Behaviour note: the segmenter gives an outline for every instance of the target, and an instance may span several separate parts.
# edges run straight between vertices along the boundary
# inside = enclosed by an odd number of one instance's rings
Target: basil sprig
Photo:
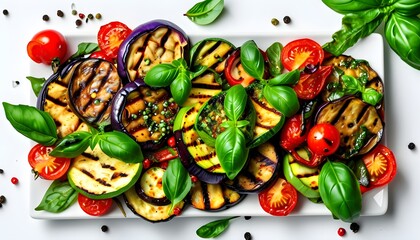
[[[244,166],[247,160],[249,151],[247,147],[247,141],[245,136],[241,129],[242,128],[250,124],[250,122],[246,120],[239,120],[245,110],[246,105],[248,98],[246,91],[242,85],[238,84],[227,90],[224,102],[224,109],[228,120],[220,125],[226,129],[216,137],[215,145],[216,153],[219,159],[221,166],[229,179],[234,179]]]
[[[265,65],[264,58],[257,45],[253,40],[249,40],[242,45],[240,55],[242,65],[247,73],[253,77],[263,85],[263,89],[262,94],[271,105],[287,117],[294,115],[298,111],[300,106],[298,98],[295,92],[291,86],[295,84],[299,81],[300,74],[299,70],[295,70],[282,74],[279,70],[277,75],[270,79],[264,79]],[[281,46],[277,44],[278,45],[271,46],[270,55],[274,54],[274,51],[281,50]],[[280,63],[272,63],[275,69],[282,68]]]
[[[99,51],[100,49],[98,44],[97,43],[89,42],[83,42],[78,44],[78,48],[76,52],[69,58],[72,59],[73,59],[85,56],[85,55],[90,54],[96,51]]]
[[[232,216],[234,217],[229,217],[222,219],[212,221],[202,226],[196,230],[196,233],[199,237],[204,238],[215,238],[217,237],[227,229],[231,220],[236,218],[239,216]]]
[[[362,205],[362,197],[358,180],[351,169],[345,164],[341,162],[332,162],[328,160],[323,166],[320,172],[319,179],[319,190],[321,198],[326,207],[330,210],[334,217],[336,217],[346,222],[351,222],[360,216]]]
[[[35,95],[38,96],[38,95],[42,88],[46,80],[45,78],[39,78],[31,76],[27,76],[26,78],[31,82],[31,86]]]
[[[182,164],[180,159],[177,158],[170,161],[167,168],[164,173],[162,182],[163,190],[166,196],[171,202],[171,207],[169,211],[171,212],[175,206],[185,198],[190,191],[192,183],[189,173]]]
[[[207,25],[213,22],[219,17],[222,12],[224,8],[224,0],[206,0],[197,3],[187,11],[184,15],[188,17],[191,21],[199,25]]]
[[[325,50],[335,55],[340,55],[355,44],[358,40],[372,34],[383,22],[385,26],[384,31],[386,40],[395,53],[399,55],[402,60],[412,67],[420,70],[420,38],[420,1],[416,0],[401,0],[389,1],[363,0],[349,0],[345,1],[339,0],[323,0],[324,3],[333,10],[344,15],[342,19],[342,28],[332,35],[333,40],[327,43],[323,46]]]
[[[76,190],[66,181],[54,180],[45,193],[40,203],[34,210],[39,211],[44,210],[53,213],[58,213],[62,212],[68,208],[74,203],[76,202],[78,194]]]
[[[188,97],[191,90],[192,86],[191,80],[204,72],[207,68],[202,66],[194,71],[190,70],[185,59],[182,58],[172,61],[172,63],[166,63],[158,64],[148,71],[144,79],[145,83],[150,86],[155,87],[169,87],[172,95],[175,101],[178,105],[182,105]]]

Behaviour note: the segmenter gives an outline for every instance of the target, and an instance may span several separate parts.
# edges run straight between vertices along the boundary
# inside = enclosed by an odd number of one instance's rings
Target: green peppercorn
[[[76,12],[78,11],[73,9],[72,11],[72,15],[77,15],[78,12]]]
[[[45,21],[49,21],[49,19],[50,19],[48,15],[44,14],[46,15],[43,15],[42,19]]]
[[[279,20],[276,18],[272,18],[271,23],[273,23],[271,24],[275,26],[279,25]]]
[[[3,15],[5,15],[5,16],[9,15],[9,11],[6,9],[3,10]]]
[[[88,14],[87,18],[92,20],[94,18],[93,14]]]
[[[102,18],[102,15],[99,13],[98,12],[95,16],[96,20],[97,18],[98,20]]]
[[[57,10],[57,16],[60,17],[64,17],[64,12],[61,10]]]

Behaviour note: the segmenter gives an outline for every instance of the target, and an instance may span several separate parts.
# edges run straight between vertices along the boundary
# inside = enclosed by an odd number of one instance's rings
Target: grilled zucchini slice
[[[109,157],[101,150],[99,146],[97,146],[92,150],[89,148],[79,156],[73,159],[67,175],[69,182],[77,191],[86,196],[93,199],[100,199],[116,197],[124,192],[134,185],[139,178],[142,168],[142,163],[127,163],[117,159]]]
[[[160,206],[169,205],[171,202],[166,196],[163,190],[163,184],[162,186],[163,179],[162,179],[165,172],[165,169],[157,166],[153,166],[142,173],[142,174],[139,180],[135,185],[135,188],[139,197],[140,197],[145,201],[154,205]]]

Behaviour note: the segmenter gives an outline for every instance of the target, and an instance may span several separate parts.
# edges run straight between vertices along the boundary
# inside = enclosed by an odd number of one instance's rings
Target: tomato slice
[[[290,151],[295,149],[305,142],[309,128],[309,122],[308,122],[304,124],[302,120],[302,116],[301,114],[297,114],[291,117],[292,118],[287,119],[280,133],[280,146],[284,148],[286,150]]]
[[[333,67],[331,66],[320,66],[317,71],[313,72],[315,73],[309,74],[305,73],[301,74],[300,78],[298,82],[293,88],[297,94],[298,98],[305,100],[311,100],[313,99],[321,92],[325,85],[327,77],[331,74]]]
[[[274,184],[269,187],[258,194],[259,203],[263,210],[268,213],[275,216],[286,216],[297,206],[298,197],[296,189],[288,182],[282,178],[278,178],[274,183]]]
[[[321,46],[316,42],[307,38],[299,39],[292,41],[285,45],[282,51],[281,56],[281,60],[284,67],[289,71],[297,69],[303,70],[301,69],[305,68],[308,64],[319,65],[323,60],[324,56],[324,52]]]
[[[104,51],[107,56],[112,59],[116,59],[118,54],[118,50],[120,45],[128,36],[132,31],[128,26],[118,21],[114,21],[100,27],[97,37],[98,44],[101,50]]]
[[[230,86],[234,86],[235,85],[240,84],[245,87],[249,86],[255,79],[247,73],[246,72],[243,67],[240,60],[240,48],[238,48],[230,55],[226,61],[226,65],[224,71],[224,75]]]
[[[111,59],[104,51],[100,50],[100,51],[93,52],[89,57],[90,58],[94,58],[101,59],[111,62],[113,62],[114,59]]]
[[[70,158],[62,158],[50,156],[49,153],[55,148],[51,146],[45,146],[40,144],[36,144],[30,151],[28,155],[28,162],[35,172],[38,175],[42,178],[48,180],[54,180],[62,178],[67,172],[70,166],[71,160]]]
[[[310,150],[315,154],[323,156],[329,156],[335,153],[338,148],[340,144],[340,133],[335,126],[329,123],[320,123],[313,126],[309,131],[307,138],[307,143]]]
[[[101,216],[109,212],[112,206],[113,202],[112,198],[104,199],[97,199],[99,200],[89,198],[79,193],[78,196],[78,201],[79,205],[84,212],[92,216]]]
[[[374,149],[367,154],[362,157],[362,159],[365,164],[369,174],[369,178],[370,182],[368,187],[361,186],[362,193],[375,188],[383,186],[387,184],[393,180],[396,174],[397,170],[396,158],[391,150],[382,144],[378,144]]]

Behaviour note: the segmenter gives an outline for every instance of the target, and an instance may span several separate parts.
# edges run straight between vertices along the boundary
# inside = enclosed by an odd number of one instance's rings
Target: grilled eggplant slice
[[[226,186],[241,194],[245,194],[258,193],[270,184],[277,174],[281,166],[280,162],[280,157],[275,146],[271,142],[267,142],[250,151],[248,159],[247,164],[241,172],[232,180],[228,180],[224,182]]]
[[[336,154],[342,158],[347,159],[353,156],[364,154],[368,152],[379,143],[383,135],[384,127],[384,121],[377,109],[373,106],[363,102],[362,100],[353,96],[346,97],[330,102],[325,103],[318,111],[315,117],[315,123],[331,123],[339,130],[341,137],[341,142]]]
[[[165,88],[152,88],[148,86],[140,79],[126,84],[116,95],[112,104],[111,121],[113,129],[124,132],[135,139],[144,149],[157,149],[163,146],[165,141],[172,131],[174,120],[179,108],[171,96],[169,91]]]
[[[67,175],[69,182],[77,191],[86,196],[93,199],[100,199],[116,197],[124,192],[134,185],[139,178],[142,168],[142,163],[126,163],[115,158],[112,158],[103,153],[99,146],[96,146],[93,151],[89,148],[81,155],[73,159]]]
[[[135,184],[135,188],[139,197],[145,201],[154,205],[159,206],[169,205],[171,202],[166,196],[163,190],[162,179],[165,172],[165,169],[157,166],[153,166],[142,173],[139,181]]]
[[[56,124],[58,137],[62,138],[71,133],[84,127],[85,123],[79,119],[79,118],[70,108],[67,94],[68,90],[68,85],[75,68],[80,64],[80,60],[76,60],[67,64],[47,79],[42,88],[38,96],[37,103],[37,108],[50,114]]]
[[[244,199],[246,195],[238,193],[228,188],[222,184],[208,184],[200,181],[194,182],[190,194],[190,201],[193,207],[200,210],[209,211],[219,211],[224,210],[233,206],[237,204]]]
[[[183,30],[173,23],[165,20],[152,20],[136,27],[128,37],[121,43],[117,60],[118,69],[120,76],[128,81],[132,81],[143,78],[150,69],[154,66],[161,63],[170,63],[174,60],[182,58],[188,60],[188,56],[190,45],[188,36],[183,31]]]
[[[95,126],[106,125],[110,124],[111,103],[114,96],[121,88],[123,84],[114,65],[106,60],[90,58],[81,61],[78,65],[74,67],[74,70],[70,77],[68,88],[68,103],[73,112],[81,119],[90,125]]]
[[[142,199],[137,193],[135,187],[133,187],[123,193],[123,197],[128,208],[136,215],[152,223],[163,222],[171,220],[176,215],[172,212],[174,211],[170,212],[171,204],[162,206],[155,205],[147,202]],[[183,209],[185,205],[185,201],[182,201],[176,204],[175,208]]]

